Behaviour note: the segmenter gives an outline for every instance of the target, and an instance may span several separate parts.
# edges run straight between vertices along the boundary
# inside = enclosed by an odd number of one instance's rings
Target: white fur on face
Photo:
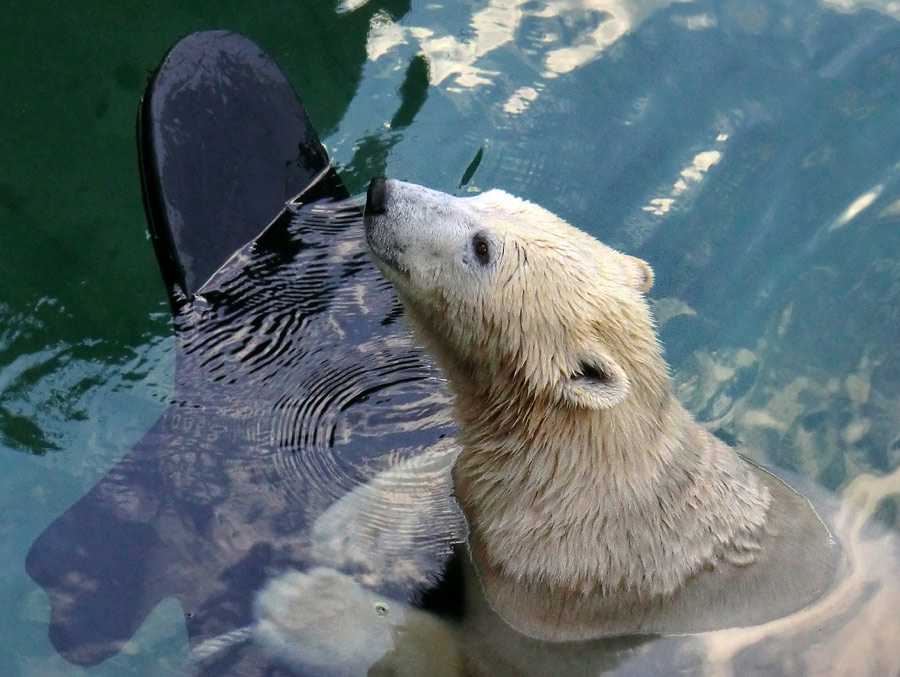
[[[613,250],[540,207],[496,189],[473,198],[458,198],[418,186],[391,180],[387,182],[384,214],[366,214],[367,241],[386,275],[394,282],[412,321],[450,375],[488,382],[513,375],[530,390],[590,408],[607,408],[623,400],[629,391],[629,360],[640,359],[642,344],[652,353],[658,353],[651,320],[641,293],[652,285],[652,273],[646,263]]]
[[[476,255],[471,241],[481,228],[484,217],[473,200],[457,198],[419,186],[388,180],[386,191],[387,195],[385,215],[366,215],[367,235],[371,249],[382,262],[390,265],[386,270],[390,278],[402,286],[405,293],[419,298],[420,303],[427,305],[428,299],[443,295],[450,289],[464,287],[483,293],[489,279],[490,267],[483,265]],[[503,244],[496,239],[487,244],[492,248]]]

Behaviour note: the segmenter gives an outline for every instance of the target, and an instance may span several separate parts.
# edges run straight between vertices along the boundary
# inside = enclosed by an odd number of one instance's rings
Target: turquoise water
[[[121,653],[97,667],[77,668],[57,656],[46,635],[50,604],[24,571],[25,552],[45,527],[86,492],[155,421],[173,394],[174,352],[166,296],[145,230],[136,166],[133,120],[145,79],[174,40],[192,30],[225,26],[245,33],[271,53],[291,79],[348,187],[356,193],[377,172],[461,194],[497,186],[541,204],[612,245],[652,262],[658,280],[651,294],[679,394],[697,418],[753,455],[839,491],[861,473],[890,474],[900,465],[900,9],[874,1],[857,3],[647,2],[365,4],[336,11],[332,3],[279,3],[258,11],[236,3],[155,3],[152,10],[8,2],[3,37],[0,183],[0,453],[5,471],[0,480],[0,604],[0,675],[157,674],[178,670],[187,644],[181,609],[173,599],[160,605]],[[883,524],[900,529],[896,482],[871,509]]]

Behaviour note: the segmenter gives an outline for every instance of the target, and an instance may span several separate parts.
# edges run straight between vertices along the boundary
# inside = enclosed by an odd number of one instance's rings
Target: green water
[[[0,606],[0,675],[158,674],[177,669],[187,642],[180,610],[172,599],[160,605],[125,651],[100,666],[84,670],[59,658],[46,637],[49,603],[24,572],[24,553],[41,531],[89,488],[152,424],[172,394],[174,347],[164,289],[144,226],[133,132],[137,105],[147,77],[174,40],[193,30],[227,27],[248,35],[274,57],[294,85],[351,192],[362,190],[371,175],[381,172],[459,194],[498,186],[544,205],[613,245],[649,260],[656,270],[655,308],[679,393],[695,415],[728,440],[745,444],[765,459],[837,490],[859,472],[888,473],[900,466],[900,92],[900,25],[889,4],[872,1],[842,13],[823,3],[692,2],[476,5],[372,2],[342,14],[329,2],[230,3],[25,3],[5,0],[0,45],[0,360]],[[897,498],[888,494],[875,511],[883,523],[898,528]]]

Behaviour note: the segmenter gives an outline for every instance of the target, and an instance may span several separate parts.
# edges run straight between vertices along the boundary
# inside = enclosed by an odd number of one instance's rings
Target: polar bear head
[[[396,287],[414,328],[436,357],[457,391],[471,389],[483,391],[496,384],[535,396],[571,406],[595,410],[606,409],[624,401],[636,380],[666,378],[653,323],[643,295],[653,284],[653,273],[646,262],[613,250],[543,208],[495,189],[475,197],[459,198],[408,183],[376,177],[369,188],[365,219],[367,241],[380,268]]]

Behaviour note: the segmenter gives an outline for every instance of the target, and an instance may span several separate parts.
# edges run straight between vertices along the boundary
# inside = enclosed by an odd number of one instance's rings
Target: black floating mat
[[[233,252],[258,235],[289,198],[299,193],[328,165],[328,157],[287,79],[273,60],[248,38],[225,30],[195,33],[175,43],[150,81],[141,104],[138,135],[141,175],[149,226],[166,285],[173,300],[193,294],[216,271]]]

